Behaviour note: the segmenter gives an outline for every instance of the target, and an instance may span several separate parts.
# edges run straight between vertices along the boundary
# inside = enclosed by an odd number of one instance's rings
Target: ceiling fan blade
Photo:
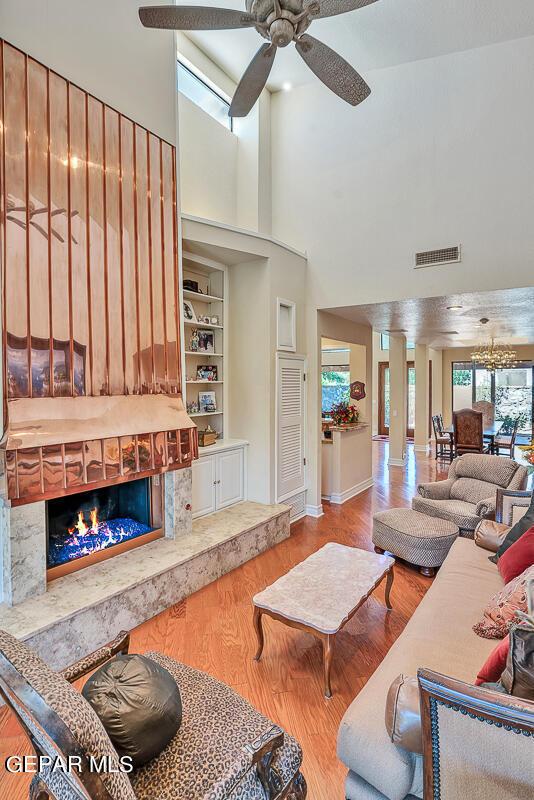
[[[296,42],[297,50],[305,62],[318,78],[330,89],[342,99],[355,107],[370,95],[371,90],[365,81],[347,61],[326,45],[308,34],[304,34]]]
[[[320,9],[318,13],[313,15],[313,19],[328,17],[345,13],[361,8],[376,2],[376,0],[319,0]]]
[[[158,6],[148,6],[139,8],[139,17],[144,27],[183,30],[217,30],[253,27],[256,22],[255,17],[246,13],[229,9],[198,6],[191,6],[162,5]]]
[[[253,107],[266,84],[273,64],[277,49],[275,45],[267,43],[261,46],[247,68],[235,92],[229,111],[229,117],[246,117]]]

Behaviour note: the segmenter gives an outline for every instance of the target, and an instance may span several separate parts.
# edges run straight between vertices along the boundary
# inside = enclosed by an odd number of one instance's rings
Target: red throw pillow
[[[506,584],[519,575],[530,566],[534,564],[534,526],[528,530],[512,545],[505,551],[498,561],[498,569]]]
[[[506,666],[510,643],[510,637],[506,636],[493,650],[480,670],[474,684],[478,686],[484,683],[494,683],[499,680]]]

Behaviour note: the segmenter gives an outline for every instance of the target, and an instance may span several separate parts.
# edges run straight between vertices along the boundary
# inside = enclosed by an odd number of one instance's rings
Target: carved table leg
[[[390,610],[392,609],[392,606],[390,598],[390,594],[394,579],[394,568],[392,567],[388,573],[387,576],[385,594],[385,601],[387,609]]]
[[[262,618],[262,611],[259,607],[255,606],[254,609],[254,615],[253,620],[256,633],[258,641],[258,648],[254,660],[259,661],[261,657],[263,651],[264,643],[264,638]]]
[[[324,675],[325,689],[325,697],[329,700],[332,696],[330,674],[334,648],[335,635],[331,635],[325,634],[322,639],[323,649]]]

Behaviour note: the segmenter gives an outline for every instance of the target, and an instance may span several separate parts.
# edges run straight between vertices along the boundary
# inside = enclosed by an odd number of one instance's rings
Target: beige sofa
[[[503,583],[495,565],[488,560],[490,553],[469,539],[459,538],[453,545],[435,580],[403,632],[379,667],[348,709],[341,723],[338,736],[338,756],[349,769],[344,793],[349,800],[405,800],[423,797],[422,758],[399,748],[390,741],[384,723],[385,701],[390,684],[401,673],[415,676],[419,667],[426,667],[446,675],[471,683],[497,642],[478,637],[472,630],[472,626],[481,619],[482,611],[488,599],[502,587]]]

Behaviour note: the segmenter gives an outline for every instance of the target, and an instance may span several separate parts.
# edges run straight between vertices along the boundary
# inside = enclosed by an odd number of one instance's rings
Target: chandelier
[[[470,355],[473,362],[484,367],[493,373],[497,369],[511,368],[517,365],[517,353],[512,349],[503,345],[496,345],[493,339],[489,343],[482,345]]]

